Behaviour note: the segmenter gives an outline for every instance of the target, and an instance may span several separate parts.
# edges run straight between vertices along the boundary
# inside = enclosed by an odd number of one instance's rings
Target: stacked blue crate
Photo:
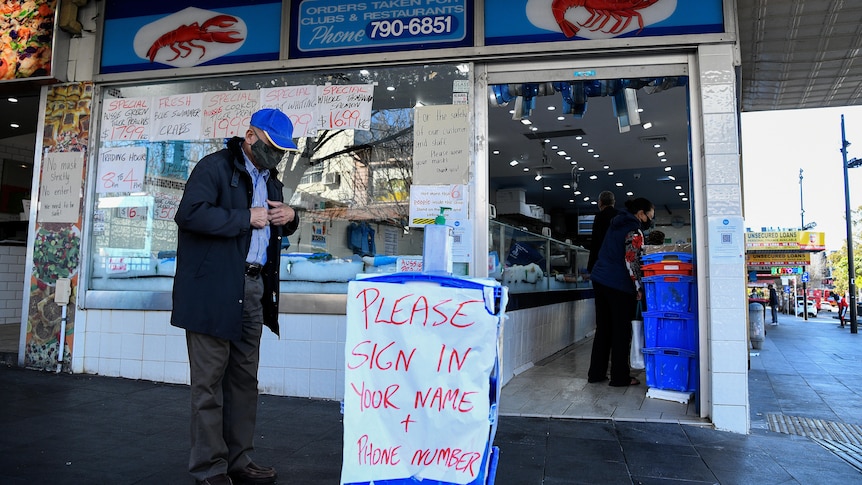
[[[691,267],[692,256],[688,253],[654,253],[643,257],[644,265],[653,265],[652,275],[643,278],[647,310],[644,314],[644,351],[647,386],[651,388],[688,392],[697,390],[698,380],[698,343],[696,305],[696,289],[694,277],[678,268]],[[673,268],[663,272],[662,267]],[[675,266],[672,262],[680,262]]]

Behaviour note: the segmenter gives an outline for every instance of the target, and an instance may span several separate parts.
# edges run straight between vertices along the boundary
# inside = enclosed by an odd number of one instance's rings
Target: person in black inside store
[[[610,385],[619,387],[640,384],[639,380],[630,376],[629,357],[632,323],[635,316],[637,301],[643,299],[642,275],[640,259],[644,243],[643,231],[651,227],[655,212],[653,204],[644,197],[626,201],[626,211],[622,211],[611,221],[591,276],[595,296],[596,314],[596,330],[593,343],[590,366],[588,372],[588,381],[592,383],[607,380],[608,363],[610,358]],[[600,315],[598,308],[608,309]]]
[[[663,245],[665,242],[665,236],[664,232],[657,230],[652,230],[646,237],[646,245]]]
[[[618,213],[614,206],[615,204],[615,195],[609,191],[604,191],[599,194],[598,206],[600,212],[595,216],[592,227],[591,238],[591,242],[587,265],[587,272],[591,273],[597,259],[604,238],[611,221]]]
[[[274,109],[262,109],[253,114],[244,138],[235,137],[226,142],[228,147],[202,158],[190,175],[175,217],[178,228],[177,267],[173,290],[172,325],[185,329],[190,367],[191,395],[191,447],[189,471],[199,484],[214,485],[249,484],[261,485],[275,483],[278,476],[274,468],[255,464],[251,458],[258,400],[258,371],[262,330],[264,324],[278,335],[279,255],[282,239],[296,231],[299,221],[296,212],[284,203],[282,186],[275,169],[287,150],[295,150],[292,125],[286,114]]]
[[[778,325],[778,309],[779,301],[778,297],[777,292],[773,284],[768,284],[769,294],[769,304],[771,307],[771,312],[772,320],[771,325]]]

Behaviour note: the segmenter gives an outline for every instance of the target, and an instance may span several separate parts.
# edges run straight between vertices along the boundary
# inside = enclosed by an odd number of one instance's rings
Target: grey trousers
[[[190,474],[197,480],[242,469],[251,461],[249,454],[252,450],[258,399],[258,382],[259,352],[263,321],[262,307],[260,302],[263,291],[262,279],[258,276],[253,278],[246,275],[242,325],[243,329],[241,341],[231,341],[204,334],[186,331],[190,368],[191,394],[191,449],[189,465]]]

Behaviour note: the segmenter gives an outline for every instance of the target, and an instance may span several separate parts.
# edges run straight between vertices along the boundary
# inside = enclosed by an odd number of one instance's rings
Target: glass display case
[[[496,221],[489,221],[489,276],[496,279],[509,288],[510,293],[523,293],[592,288],[586,268],[589,251],[583,247],[556,240],[551,237],[532,233],[520,228]]]

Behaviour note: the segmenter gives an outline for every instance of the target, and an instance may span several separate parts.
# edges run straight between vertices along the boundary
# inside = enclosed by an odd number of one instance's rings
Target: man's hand
[[[284,203],[267,199],[267,203],[270,207],[267,215],[269,223],[275,225],[284,225],[289,223],[295,219],[295,213],[293,209]]]
[[[265,226],[269,224],[268,217],[267,208],[261,207],[255,207],[250,209],[251,215],[250,220],[250,224],[253,228],[258,229],[264,228]]]

